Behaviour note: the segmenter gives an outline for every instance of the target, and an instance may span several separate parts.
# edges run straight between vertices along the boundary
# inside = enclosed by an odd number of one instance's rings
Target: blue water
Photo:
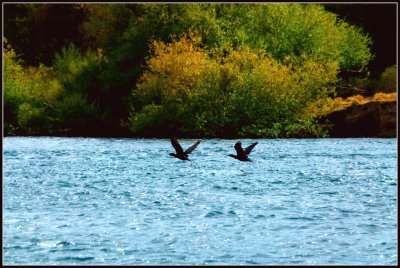
[[[233,152],[235,140],[205,139],[190,156],[192,161],[181,161],[168,155],[173,150],[169,140],[32,137],[6,137],[3,141],[3,264],[397,264],[397,139],[261,139],[250,155],[254,162],[241,162],[226,155]],[[195,140],[184,139],[180,142],[185,149]],[[245,146],[256,140],[242,139]]]

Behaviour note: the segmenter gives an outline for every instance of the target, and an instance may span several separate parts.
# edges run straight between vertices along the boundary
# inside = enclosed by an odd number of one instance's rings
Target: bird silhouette
[[[234,147],[237,153],[236,155],[230,154],[228,156],[232,157],[241,161],[252,161],[252,160],[248,158],[248,156],[253,148],[259,143],[257,142],[253,143],[247,147],[243,150],[240,140],[234,145]]]
[[[176,152],[177,153],[172,153],[168,154],[182,160],[190,160],[188,157],[189,154],[199,145],[200,141],[201,140],[198,140],[191,146],[184,151],[183,150],[183,149],[176,138],[171,138],[171,143],[174,148]]]

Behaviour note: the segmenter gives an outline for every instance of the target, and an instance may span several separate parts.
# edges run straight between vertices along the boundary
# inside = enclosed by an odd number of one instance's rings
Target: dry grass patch
[[[309,105],[306,111],[307,114],[322,115],[328,114],[332,112],[345,109],[350,106],[355,105],[360,105],[376,101],[380,102],[389,101],[396,101],[397,97],[397,92],[388,93],[384,93],[380,92],[371,97],[367,97],[360,95],[355,95],[344,99],[340,97],[333,99],[328,98],[326,99],[321,99],[314,102]]]

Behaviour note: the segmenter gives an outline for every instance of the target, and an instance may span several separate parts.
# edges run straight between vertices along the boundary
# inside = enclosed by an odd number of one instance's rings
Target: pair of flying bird
[[[171,143],[174,148],[176,152],[177,153],[170,153],[170,155],[179,159],[184,160],[189,160],[188,155],[195,150],[195,148],[199,145],[200,141],[201,140],[198,140],[192,145],[184,151],[183,149],[176,138],[171,138]],[[237,154],[236,155],[230,154],[228,156],[232,157],[241,161],[251,161],[248,157],[248,156],[253,148],[259,143],[257,142],[253,143],[244,149],[243,149],[240,141],[238,141],[234,146],[235,149]]]

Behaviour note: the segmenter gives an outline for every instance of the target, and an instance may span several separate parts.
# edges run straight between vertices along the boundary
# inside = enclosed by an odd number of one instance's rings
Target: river
[[[76,138],[44,137],[4,137],[3,143],[3,264],[83,264],[158,264],[165,265],[196,264],[200,265],[237,264],[397,264],[397,187],[397,139],[241,139],[244,147],[255,141],[259,142],[249,156],[254,162],[241,162],[226,155],[235,152],[233,145],[238,140],[216,139],[204,139],[190,155],[191,161],[182,161],[168,155],[173,149],[168,139]],[[181,139],[181,145],[185,148],[194,143],[193,139]]]

